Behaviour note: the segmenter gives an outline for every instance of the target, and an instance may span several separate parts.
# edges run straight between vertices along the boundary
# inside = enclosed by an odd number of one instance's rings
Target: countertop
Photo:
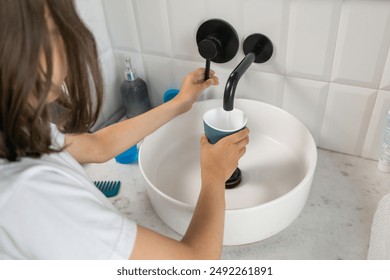
[[[390,192],[390,173],[382,173],[377,168],[377,162],[370,160],[324,150],[318,148],[318,161],[309,197],[305,207],[299,216],[291,225],[281,232],[265,240],[253,244],[238,246],[225,246],[223,250],[222,259],[267,259],[271,260],[296,259],[366,259],[369,245],[372,220],[379,201],[382,197]],[[123,165],[111,160],[102,164],[89,164],[84,166],[87,172],[93,180],[122,180],[122,185],[119,195],[109,199],[117,209],[139,224],[165,235],[177,239],[181,237],[162,222],[156,214],[149,200],[146,189],[147,184],[140,171],[138,164]]]

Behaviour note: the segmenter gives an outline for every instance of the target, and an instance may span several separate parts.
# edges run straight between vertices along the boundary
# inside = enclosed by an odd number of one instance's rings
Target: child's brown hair
[[[63,40],[68,69],[66,80],[68,94],[63,94],[56,102],[65,108],[61,117],[61,131],[71,133],[86,132],[96,122],[101,105],[103,86],[95,40],[91,33],[78,16],[73,0],[0,0],[0,157],[12,161],[18,160],[22,157],[38,157],[45,153],[57,152],[51,148],[50,113],[51,104],[46,101],[50,90],[53,86],[52,81],[53,72],[52,49],[46,17],[49,12]],[[40,57],[43,53],[47,65],[41,65]],[[29,102],[32,98],[38,102]]]

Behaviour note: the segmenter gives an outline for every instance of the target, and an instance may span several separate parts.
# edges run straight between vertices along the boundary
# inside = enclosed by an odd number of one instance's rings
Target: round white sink
[[[236,188],[226,190],[226,205],[224,245],[236,245],[256,242],[267,238],[283,230],[296,219],[304,207],[310,190],[317,159],[317,150],[312,136],[305,126],[291,114],[271,105],[251,100],[235,99],[235,108],[245,112],[248,119],[247,126],[250,130],[250,142],[247,147],[247,153],[240,159],[239,166],[242,172],[242,181]],[[209,109],[222,106],[222,100],[208,100],[197,102],[190,111],[178,117],[143,140],[139,155],[139,163],[141,171],[148,184],[148,193],[152,204],[157,214],[167,225],[180,234],[185,233],[191,219],[200,190],[200,138],[203,133],[202,115]]]

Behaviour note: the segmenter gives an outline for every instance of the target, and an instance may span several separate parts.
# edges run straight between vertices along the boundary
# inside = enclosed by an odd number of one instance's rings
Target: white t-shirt
[[[0,259],[127,259],[132,251],[136,235],[136,224],[128,219],[116,210],[106,197],[97,189],[80,164],[67,151],[43,156],[39,159],[25,158],[17,162],[6,162],[0,158]],[[65,137],[52,125],[53,146],[63,146]]]

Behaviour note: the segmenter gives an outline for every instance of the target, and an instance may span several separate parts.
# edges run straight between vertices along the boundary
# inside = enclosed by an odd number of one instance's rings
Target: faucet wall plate
[[[255,54],[255,58],[254,62],[257,63],[263,63],[269,60],[273,53],[273,46],[271,40],[266,36],[262,34],[252,34],[245,39],[243,46],[243,50],[245,54],[246,55],[251,52]]]
[[[200,25],[196,35],[196,40],[198,47],[199,52],[202,57],[213,62],[218,63],[225,63],[229,61],[234,58],[238,51],[239,45],[239,41],[238,36],[234,28],[227,22],[223,20],[219,19],[210,19]]]

